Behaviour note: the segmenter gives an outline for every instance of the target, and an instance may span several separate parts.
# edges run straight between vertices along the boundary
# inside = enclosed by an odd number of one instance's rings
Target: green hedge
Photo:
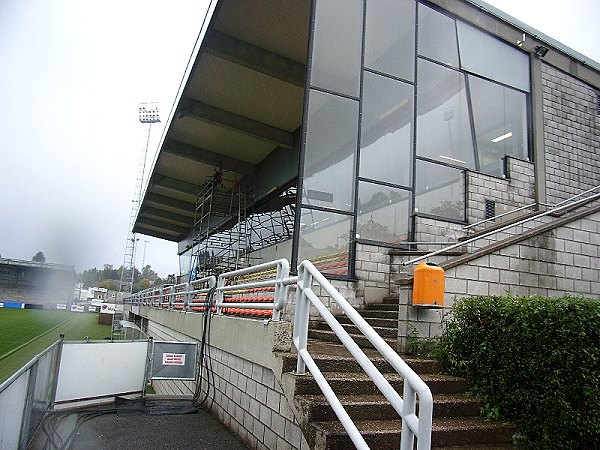
[[[600,449],[600,301],[571,297],[555,298],[543,298],[534,296],[524,298],[504,297],[471,297],[457,301],[447,319],[441,342],[442,355],[450,372],[468,379],[474,393],[484,399],[486,411],[513,420],[519,424],[520,430],[516,436],[519,446],[537,449]]]

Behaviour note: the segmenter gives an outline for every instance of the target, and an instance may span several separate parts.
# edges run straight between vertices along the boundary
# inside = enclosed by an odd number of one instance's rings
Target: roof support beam
[[[244,175],[254,175],[256,172],[256,166],[250,163],[241,160],[226,156],[220,154],[209,150],[197,147],[172,139],[167,139],[163,145],[161,151],[185,158],[196,162],[211,165],[228,171],[232,171]]]
[[[218,57],[235,63],[277,79],[290,83],[300,87],[304,87],[305,66],[302,64],[280,55],[255,46],[222,33],[213,30],[204,38],[204,50],[208,53]]]
[[[222,127],[228,129],[239,132],[248,136],[264,141],[289,149],[293,148],[294,141],[292,133],[246,117],[238,115],[234,113],[220,109],[202,102],[198,102],[191,99],[187,99],[188,107],[184,107],[179,114],[179,117],[186,116]]]
[[[190,228],[179,226],[165,222],[160,220],[138,217],[136,227],[149,227],[157,229],[165,230],[167,232],[175,233],[181,236],[187,234]]]
[[[192,225],[194,220],[192,218],[167,211],[159,209],[146,206],[142,206],[142,207],[139,213],[140,216],[159,219],[175,225],[190,226]]]
[[[165,206],[174,209],[179,210],[183,214],[193,218],[194,217],[195,205],[194,203],[188,202],[182,200],[176,199],[162,195],[151,192],[146,192],[143,204],[148,203],[152,203],[154,207],[160,208],[160,206],[156,206],[156,204]]]
[[[150,186],[158,186],[162,187],[187,194],[194,196],[197,196],[201,186],[180,180],[169,177],[155,172],[150,181]]]

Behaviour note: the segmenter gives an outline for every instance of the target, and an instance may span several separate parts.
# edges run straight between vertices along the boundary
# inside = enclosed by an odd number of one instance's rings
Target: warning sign
[[[182,353],[163,353],[163,366],[184,366],[185,364],[185,357],[186,355]]]

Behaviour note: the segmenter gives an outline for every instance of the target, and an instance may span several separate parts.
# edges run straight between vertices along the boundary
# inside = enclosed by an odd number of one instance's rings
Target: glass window
[[[474,27],[465,23],[457,21],[461,64],[462,68],[472,72],[528,92],[530,91],[529,67],[529,59],[526,54],[512,47]]]
[[[463,170],[424,161],[417,161],[416,175],[415,212],[437,216],[445,218],[465,221],[465,206],[464,201],[465,195],[464,172]]]
[[[303,208],[301,214],[298,262],[309,259],[321,272],[334,275],[348,275],[348,259],[352,216],[338,214],[316,210]]]
[[[448,64],[454,67],[459,67],[459,62],[455,20],[419,3],[418,18],[419,22],[418,27],[418,51],[420,55]]]
[[[191,268],[191,262],[192,250],[194,249],[190,249],[182,253],[179,257],[180,275],[185,277],[189,276],[189,275]],[[187,282],[187,278],[185,278],[186,280]]]
[[[450,164],[458,165],[473,169],[475,168],[475,162],[464,75],[459,72],[425,60],[418,60],[417,112],[417,155],[441,161]]]
[[[410,182],[410,167],[411,163],[413,107],[414,89],[412,85],[371,73],[365,71],[364,80],[362,110],[360,169],[360,176],[367,178],[408,186]]]
[[[309,94],[309,102],[305,150],[302,200],[303,204],[349,211],[353,210],[353,200],[358,127],[358,102],[345,98],[313,90]]]
[[[403,190],[366,182],[359,182],[359,188],[356,238],[396,244],[406,241],[408,234],[408,218],[410,191]]]
[[[524,159],[528,157],[527,109],[526,94],[473,76],[468,76],[471,95],[475,130],[480,169],[481,172],[499,176],[503,174],[503,158],[508,155]]]
[[[312,55],[311,78],[310,85],[357,97],[359,96],[359,83],[361,68],[363,2],[359,0],[317,0],[316,7]]]
[[[368,0],[366,10],[365,67],[410,81],[414,79],[415,27],[415,0]]]

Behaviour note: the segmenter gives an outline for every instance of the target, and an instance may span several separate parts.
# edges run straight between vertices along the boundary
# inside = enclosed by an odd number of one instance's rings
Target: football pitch
[[[81,340],[87,337],[93,340],[100,340],[111,336],[111,325],[98,325],[98,315],[91,313],[76,313],[60,311],[32,310],[22,309],[0,308],[0,383],[6,379],[24,365],[36,355],[45,349],[58,339],[60,334],[65,334],[65,340]]]

